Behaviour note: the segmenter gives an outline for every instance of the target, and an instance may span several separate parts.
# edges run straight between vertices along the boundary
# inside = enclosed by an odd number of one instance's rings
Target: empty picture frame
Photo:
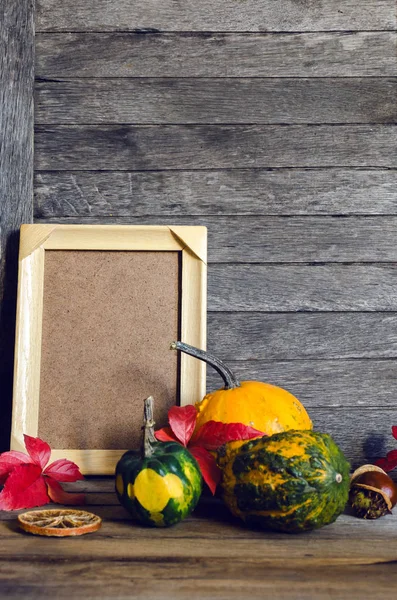
[[[185,405],[201,399],[205,393],[205,364],[188,356],[170,350],[170,343],[177,338],[204,349],[206,344],[206,261],[207,239],[205,227],[165,226],[61,225],[22,225],[20,247],[11,449],[24,450],[23,434],[42,437],[52,448],[52,460],[65,457],[76,462],[84,474],[113,474],[116,463],[126,449],[139,447],[143,414],[143,399],[149,395],[154,395],[157,427],[165,426],[169,407],[178,403]]]

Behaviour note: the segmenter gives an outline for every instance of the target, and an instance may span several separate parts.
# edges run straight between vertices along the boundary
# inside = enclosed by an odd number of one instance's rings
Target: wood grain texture
[[[315,360],[337,358],[347,359],[372,359],[397,358],[397,313],[276,313],[270,314],[255,312],[236,313],[230,312],[210,312],[208,316],[208,349],[225,361],[290,360],[304,359]],[[371,361],[369,360],[367,369],[371,369]]]
[[[397,78],[370,78],[327,78],[301,79],[279,78],[207,79],[203,78],[185,79],[86,79],[54,81],[37,81],[35,87],[35,124],[88,124],[133,123],[137,124],[254,123],[258,124],[297,123],[397,123]]]
[[[227,364],[241,380],[253,380],[264,381],[285,388],[299,398],[310,412],[315,408],[326,409],[329,413],[335,408],[346,408],[351,422],[355,420],[355,411],[375,407],[382,412],[384,423],[380,425],[382,430],[389,431],[382,409],[389,408],[395,410],[395,400],[397,393],[397,384],[395,375],[396,367],[395,359],[349,360],[340,359],[332,360],[308,360],[271,361],[246,361],[228,360]],[[217,389],[222,385],[221,379],[212,369],[207,368],[207,391]],[[220,355],[224,353],[223,348],[219,346]],[[396,420],[397,416],[394,412],[392,419]]]
[[[363,0],[358,9],[356,0],[344,0],[343,6],[337,0],[310,2],[291,0],[264,0],[259,3],[254,0],[247,0],[243,3],[227,0],[220,3],[204,0],[198,4],[192,0],[188,0],[181,5],[169,0],[162,1],[150,0],[143,4],[136,0],[120,0],[110,5],[107,0],[98,0],[94,3],[78,0],[37,0],[37,31],[84,31],[151,30],[155,29],[170,31],[190,30],[197,31],[306,31],[319,30],[396,29],[395,7],[393,0]]]
[[[142,223],[151,224],[161,223],[165,225],[200,225],[208,227],[209,263],[267,263],[370,262],[397,262],[397,218],[392,216],[361,217],[303,216],[284,217],[264,216],[212,216],[204,217],[192,216],[123,217],[115,219],[112,212],[112,217],[108,218],[108,222],[118,222],[126,224]],[[60,211],[56,215],[45,218],[45,222],[82,222],[87,223],[103,222],[104,216],[64,217]],[[74,197],[68,210],[83,203],[75,188]]]
[[[43,283],[44,279],[44,249],[40,247],[33,252],[18,263],[18,302],[17,307],[13,396],[11,437],[10,444],[12,449],[20,451],[25,450],[24,434],[36,437],[39,412],[40,367],[42,347]]]
[[[241,169],[217,171],[118,172],[35,172],[35,204],[34,213],[37,220],[57,220],[69,217],[77,220],[87,217],[94,219],[139,218],[156,215],[160,221],[167,217],[193,216],[240,215],[397,215],[397,170],[331,168],[333,169],[255,169],[251,170]]]
[[[397,76],[396,46],[397,32],[364,32],[281,34],[213,34],[201,32],[197,33],[149,33],[145,34],[127,33],[72,33],[36,34],[36,76],[40,78],[80,77],[295,77]]]
[[[37,125],[35,133],[35,164],[37,170],[139,170],[253,167],[279,167],[370,166],[392,168],[397,167],[397,127],[390,125],[358,125],[332,126],[326,125],[254,126],[231,125],[153,126],[106,125],[100,126],[65,126]]]
[[[12,0],[3,0],[0,9],[0,138],[1,142],[0,163],[0,331],[0,386],[1,392],[0,451],[8,448],[11,411],[13,359],[17,273],[18,235],[19,224],[32,221],[33,177],[33,78],[34,44],[33,8],[31,0],[21,0],[17,3]]]
[[[243,593],[259,600],[265,594],[276,599],[314,598],[343,600],[347,597],[357,600],[375,588],[383,596],[397,583],[395,568],[397,549],[394,532],[395,514],[373,522],[367,522],[347,514],[340,516],[334,524],[310,534],[291,536],[263,531],[248,530],[230,516],[220,502],[208,500],[200,505],[193,515],[172,529],[145,529],[134,524],[120,507],[90,505],[90,493],[87,505],[104,518],[102,528],[92,535],[74,539],[67,543],[21,534],[7,512],[3,513],[0,525],[2,568],[0,574],[0,590],[3,597],[46,598],[70,598],[71,589],[75,598],[125,598],[184,599],[188,596],[193,599],[214,598],[218,600],[241,599]]]
[[[211,267],[209,275],[208,304],[210,310],[219,311],[260,311],[264,312],[297,311],[397,311],[397,265],[248,265],[222,265],[216,264]]]

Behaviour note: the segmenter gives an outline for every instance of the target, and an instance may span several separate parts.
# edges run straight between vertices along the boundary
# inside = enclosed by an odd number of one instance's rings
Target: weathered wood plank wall
[[[383,453],[392,444],[388,429],[397,419],[396,401],[397,383],[397,104],[396,13],[394,0],[336,1],[258,0],[212,2],[134,1],[38,0],[36,22],[36,129],[35,220],[41,222],[204,224],[209,227],[209,347],[231,363],[243,378],[258,378],[287,387],[307,405],[317,427],[332,433],[355,463]],[[220,383],[211,372],[208,386]]]
[[[0,404],[1,408],[0,429],[0,452],[9,448],[12,392],[13,355],[15,324],[15,313],[19,227],[21,223],[31,222],[33,217],[33,92],[34,70],[34,27],[33,2],[29,0],[3,0],[0,4]]]

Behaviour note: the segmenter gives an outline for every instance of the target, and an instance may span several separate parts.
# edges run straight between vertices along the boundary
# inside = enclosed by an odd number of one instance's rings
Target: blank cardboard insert
[[[179,400],[178,355],[170,349],[170,342],[180,336],[181,253],[174,251],[106,251],[48,250],[45,255],[42,344],[38,435],[54,448],[73,449],[122,449],[139,447],[140,442],[144,399],[149,395],[154,395],[156,428],[167,423],[167,410]]]

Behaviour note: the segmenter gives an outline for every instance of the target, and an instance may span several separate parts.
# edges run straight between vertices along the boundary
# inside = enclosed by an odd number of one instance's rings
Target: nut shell
[[[383,472],[371,471],[360,473],[352,482],[352,487],[356,486],[365,486],[365,488],[380,492],[386,495],[390,502],[390,509],[396,505],[397,501],[397,486],[387,474]]]
[[[385,471],[376,465],[366,464],[357,469],[351,476],[349,499],[351,505],[359,517],[367,519],[375,519],[390,513],[392,508],[397,502],[397,486]]]
[[[365,464],[356,469],[351,476],[351,482],[352,482],[359,476],[364,473],[371,472],[378,472],[382,473],[386,475],[386,472],[381,468],[375,465],[371,464]]]

